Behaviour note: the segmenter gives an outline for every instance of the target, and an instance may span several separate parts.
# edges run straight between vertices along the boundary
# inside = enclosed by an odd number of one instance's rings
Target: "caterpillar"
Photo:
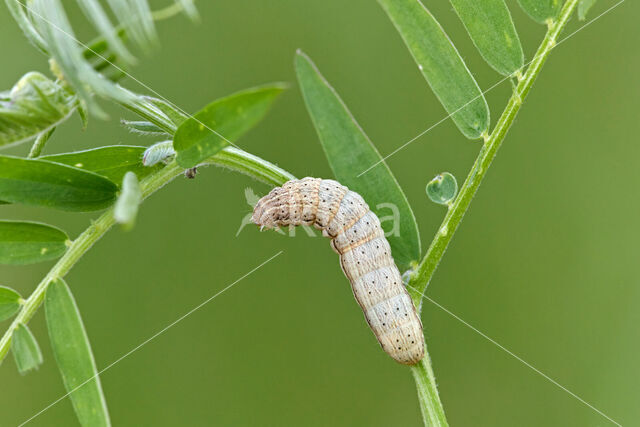
[[[276,187],[267,195],[261,198],[255,206],[251,220],[262,229],[284,226],[311,225],[320,230],[325,237],[331,238],[331,247],[339,254],[342,270],[350,282],[354,296],[364,313],[366,320],[384,351],[399,363],[410,365],[418,363],[424,357],[424,340],[421,322],[410,297],[402,282],[400,273],[392,257],[390,247],[378,218],[370,209],[362,197],[334,180],[307,177],[300,180],[287,181],[282,187]]]

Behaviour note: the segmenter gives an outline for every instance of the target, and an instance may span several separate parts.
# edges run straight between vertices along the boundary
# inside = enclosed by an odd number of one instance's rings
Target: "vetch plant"
[[[29,71],[9,91],[0,93],[0,148],[32,142],[24,157],[0,155],[0,202],[80,212],[103,211],[83,232],[71,240],[65,232],[51,225],[22,221],[0,221],[0,263],[27,264],[59,259],[26,299],[5,285],[0,288],[0,320],[13,319],[0,340],[0,363],[12,349],[20,373],[26,373],[44,362],[36,339],[26,325],[44,302],[49,337],[57,364],[80,424],[90,426],[111,424],[87,332],[69,286],[62,279],[99,238],[117,223],[130,230],[143,200],[183,173],[192,178],[199,166],[214,165],[245,174],[270,186],[280,186],[296,177],[278,166],[239,148],[235,142],[262,120],[286,85],[278,83],[253,87],[214,101],[191,116],[166,100],[133,92],[119,83],[126,75],[126,69],[136,61],[128,46],[130,41],[147,52],[158,43],[154,22],[182,11],[195,20],[199,17],[192,0],[182,0],[164,10],[152,12],[146,0],[109,0],[110,13],[96,0],[76,0],[78,6],[100,36],[88,45],[78,41],[60,0],[5,0],[6,6],[29,41],[49,58],[51,76]],[[423,296],[434,272],[514,120],[565,26],[577,10],[582,20],[595,0],[519,0],[519,4],[532,19],[546,26],[546,33],[536,52],[527,61],[505,0],[450,0],[475,46],[493,69],[513,82],[513,91],[503,112],[491,127],[489,107],[476,80],[440,24],[419,0],[378,0],[447,113],[465,137],[482,142],[477,157],[460,189],[452,174],[443,173],[427,184],[426,193],[432,201],[449,206],[442,223],[424,254],[412,207],[389,167],[343,101],[309,57],[300,50],[295,56],[295,70],[306,106],[336,180],[361,195],[379,219],[403,281],[419,316]],[[55,143],[55,129],[77,112],[86,127],[90,117],[107,118],[100,104],[112,101],[137,116],[121,120],[134,136],[157,138],[152,146],[124,145],[99,147],[74,152],[42,155],[43,148]],[[425,426],[447,426],[446,416],[436,387],[435,377],[425,345],[425,357],[411,367]],[[256,193],[246,191],[248,204],[258,203]],[[249,222],[246,217],[237,233]],[[383,216],[391,208],[392,216]]]

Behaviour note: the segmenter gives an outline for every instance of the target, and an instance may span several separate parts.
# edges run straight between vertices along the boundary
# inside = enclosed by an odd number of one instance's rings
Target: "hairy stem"
[[[417,364],[411,367],[412,373],[417,386],[418,397],[425,426],[448,426],[443,407],[438,394],[435,377],[428,354],[425,347],[425,357]]]
[[[227,168],[250,176],[269,185],[279,186],[290,180],[296,179],[292,174],[258,157],[231,146],[228,146],[207,160],[208,163]]]
[[[113,206],[102,214],[83,232],[71,243],[68,249],[37,286],[33,292],[24,302],[20,311],[0,341],[0,364],[6,355],[10,347],[12,334],[19,324],[26,324],[33,316],[42,303],[48,285],[53,281],[64,277],[78,261],[115,223]],[[230,150],[226,148],[203,163],[225,166],[261,181],[271,184],[281,184],[294,177],[290,173],[252,154],[234,148]],[[141,183],[142,197],[146,198],[161,188],[183,172],[182,168],[174,161],[159,171],[145,178]]]
[[[567,0],[564,5],[557,20],[549,23],[548,30],[525,74],[520,76],[506,107],[492,132],[486,139],[456,199],[449,209],[425,256],[409,280],[408,289],[419,312],[421,312],[423,296],[430,281],[454,234],[465,214],[484,177],[534,82],[539,74],[549,54],[556,44],[558,36],[565,27],[576,7],[578,0]],[[447,423],[437,390],[435,379],[427,351],[422,362],[412,368],[425,426],[446,426]]]

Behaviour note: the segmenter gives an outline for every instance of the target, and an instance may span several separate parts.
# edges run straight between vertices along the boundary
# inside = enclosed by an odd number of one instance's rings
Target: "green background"
[[[114,426],[232,425],[361,426],[420,425],[421,421],[411,374],[383,353],[368,328],[326,239],[309,237],[300,229],[295,239],[247,227],[235,237],[242,218],[251,210],[243,197],[246,186],[263,195],[269,188],[240,175],[212,167],[201,170],[195,180],[178,179],[143,204],[134,231],[112,230],[66,276],[82,312],[99,368],[106,366],[279,251],[281,255],[101,375]],[[640,310],[639,253],[640,226],[638,121],[640,117],[638,1],[628,1],[558,46],[549,59],[429,287],[428,296],[623,425],[636,425],[640,420],[640,371],[638,367]],[[384,155],[446,116],[390,23],[374,0],[198,1],[203,23],[194,26],[182,16],[158,24],[162,47],[131,71],[135,77],[191,113],[212,100],[243,88],[275,80],[295,83],[262,124],[238,142],[241,147],[276,163],[298,176],[332,176],[294,80],[293,55],[298,47],[310,54]],[[430,302],[425,302],[422,319],[444,406],[452,426],[608,426],[610,422]],[[394,156],[388,162],[413,205],[426,247],[446,211],[427,200],[424,189],[429,179],[446,169],[462,180],[481,145],[463,138],[451,121],[446,121]],[[45,363],[38,371],[20,378],[10,355],[0,369],[0,426],[17,425],[65,394],[50,348],[42,311],[29,323],[43,350]],[[118,118],[134,116],[109,105],[110,122],[93,118],[84,133],[76,116],[57,131],[45,151],[51,153],[120,143],[146,145],[156,141],[132,136],[119,126]],[[0,16],[1,51],[0,86],[9,89],[28,69],[46,70],[46,59],[27,43],[2,4]],[[485,90],[501,79],[479,56],[448,2],[432,0],[429,4]],[[15,206],[1,206],[1,218],[24,218],[56,224],[76,236],[94,216]],[[0,282],[29,295],[50,264],[27,267],[0,267]],[[545,30],[520,11],[515,1],[508,1],[529,61]],[[75,425],[71,404],[65,399],[29,424],[39,426]],[[508,81],[487,94],[494,124],[510,92]],[[87,24],[72,7],[77,32],[85,39],[92,37]],[[590,15],[592,19],[615,3],[600,0]],[[24,145],[3,152],[24,155],[29,148]],[[135,90],[145,91],[129,78],[122,83]],[[564,37],[583,24],[573,19]]]

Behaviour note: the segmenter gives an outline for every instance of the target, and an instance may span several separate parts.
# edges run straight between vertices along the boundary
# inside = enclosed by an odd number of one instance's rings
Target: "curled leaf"
[[[132,172],[127,172],[124,177],[123,180],[121,193],[116,202],[114,210],[114,217],[117,223],[122,224],[125,229],[129,229],[133,227],[138,210],[138,208],[142,200],[142,192],[136,175]]]
[[[451,203],[457,195],[458,189],[458,185],[454,176],[447,172],[445,172],[438,175],[429,182],[426,187],[426,192],[430,200],[438,204],[446,205]]]
[[[127,128],[131,132],[135,134],[143,135],[148,136],[153,136],[168,135],[164,130],[160,128],[156,125],[148,121],[135,121],[121,120],[121,124]]]
[[[38,72],[29,72],[20,79],[10,91],[0,93],[0,147],[12,145],[27,141],[46,131],[53,128],[68,118],[77,106],[77,98],[59,85]]]
[[[589,11],[592,7],[595,4],[596,0],[580,0],[579,4],[578,5],[578,16],[581,21],[585,20],[587,15]]]
[[[21,323],[19,323],[12,335],[11,347],[15,360],[18,371],[22,376],[31,370],[36,369],[43,363],[43,357],[39,346],[35,338],[27,326]]]
[[[79,44],[60,0],[31,0],[29,4],[32,11],[31,17],[34,25],[45,42],[47,50],[52,58],[50,62],[51,69],[61,80],[70,85],[78,96],[87,106],[88,110],[99,116],[105,117],[104,113],[99,107],[95,99],[94,94],[122,103],[132,103],[133,99],[130,93],[114,83],[98,72],[94,68],[84,57],[84,50]]]
[[[142,160],[142,164],[147,167],[153,166],[161,162],[165,162],[169,159],[173,157],[176,153],[173,147],[173,141],[169,140],[165,141],[159,142],[147,148],[144,152]]]

